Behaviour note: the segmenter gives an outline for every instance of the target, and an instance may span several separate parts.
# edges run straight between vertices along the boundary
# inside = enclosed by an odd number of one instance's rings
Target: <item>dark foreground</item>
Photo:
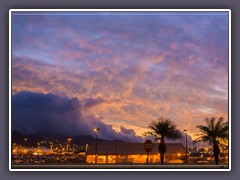
[[[167,165],[123,165],[85,165],[87,164],[81,165],[82,164],[74,165],[49,165],[43,164],[45,165],[12,165],[12,169],[47,169],[87,169],[105,169],[109,170],[118,169],[150,169],[156,169],[154,170],[161,169],[205,169],[227,169],[230,167],[227,165],[205,165],[207,164],[199,165],[188,164],[178,165],[180,164],[173,165],[175,164]]]

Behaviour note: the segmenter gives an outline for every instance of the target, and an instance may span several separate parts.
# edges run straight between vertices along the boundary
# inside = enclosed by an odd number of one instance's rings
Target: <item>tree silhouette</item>
[[[193,142],[193,144],[195,144],[199,142],[208,142],[213,148],[213,152],[215,160],[216,165],[218,165],[218,163],[220,151],[219,144],[220,146],[220,141],[226,142],[228,139],[228,122],[224,122],[223,118],[221,117],[219,118],[217,122],[216,123],[216,118],[212,117],[214,118],[208,119],[210,118],[205,118],[206,126],[202,125],[197,125],[196,128],[197,128],[201,131],[194,136],[198,136],[197,137]]]
[[[150,131],[145,133],[145,135],[151,135],[155,137],[155,140],[160,140],[159,146],[159,150],[161,162],[162,166],[164,163],[164,156],[166,152],[166,147],[165,140],[168,139],[174,140],[178,139],[182,137],[180,131],[176,129],[176,125],[170,120],[162,117],[157,120],[159,121],[154,121],[149,125]]]

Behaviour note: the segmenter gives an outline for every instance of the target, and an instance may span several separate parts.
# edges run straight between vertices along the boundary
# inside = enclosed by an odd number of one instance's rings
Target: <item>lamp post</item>
[[[187,156],[188,152],[187,154],[187,147],[188,149],[187,144],[187,134],[189,130],[185,129],[184,128],[184,132],[186,132],[186,160],[185,160],[187,164],[188,160],[187,162],[187,158],[188,154]]]
[[[95,164],[97,164],[97,150],[98,136],[98,130],[99,132],[100,128],[94,128],[94,130],[96,134],[96,139],[95,152]]]
[[[26,147],[27,145],[27,140],[29,139],[25,138],[24,139]]]
[[[70,146],[70,144],[72,140],[71,138],[66,139],[68,140],[68,147],[67,145],[68,149],[67,147],[67,152],[69,152]]]
[[[115,140],[115,152],[116,160],[116,164],[118,164],[118,160],[117,149],[117,144],[118,140]]]
[[[59,147],[60,159],[61,161],[61,159],[62,155],[61,157],[62,153],[62,144],[60,144]]]
[[[51,151],[53,148],[53,144],[54,143],[50,142],[50,147]]]

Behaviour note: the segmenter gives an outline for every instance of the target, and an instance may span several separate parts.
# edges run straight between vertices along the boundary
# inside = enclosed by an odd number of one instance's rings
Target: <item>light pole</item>
[[[66,139],[68,140],[68,145],[67,152],[69,152],[70,146],[70,142],[73,140],[70,138]]]
[[[53,148],[53,144],[54,143],[50,142],[50,147],[51,151]]]
[[[61,157],[62,153],[62,144],[60,144],[59,147],[60,151],[59,149],[60,157],[60,161],[61,159],[62,155]]]
[[[118,160],[117,149],[117,144],[118,140],[115,140],[115,152],[116,160],[116,164],[118,164]]]
[[[187,156],[188,152],[187,154],[187,147],[188,149],[187,144],[187,134],[189,130],[185,129],[184,128],[184,132],[186,132],[186,161],[185,159],[186,163],[188,162],[187,160],[188,154]]]
[[[95,152],[95,164],[97,164],[97,150],[98,136],[98,130],[99,132],[100,128],[94,128],[94,130],[96,134],[96,139]]]
[[[25,144],[26,146],[27,144],[27,138],[24,138]]]

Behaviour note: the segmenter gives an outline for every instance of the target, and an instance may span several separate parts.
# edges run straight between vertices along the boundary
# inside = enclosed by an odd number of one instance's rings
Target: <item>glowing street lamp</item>
[[[188,151],[187,148],[187,133],[190,131],[186,129],[182,130],[185,132],[186,132],[186,163],[188,162],[187,159],[188,154],[187,156],[188,153],[187,152]]]
[[[70,145],[70,142],[73,140],[70,138],[67,139]]]
[[[99,132],[100,128],[94,128],[94,130],[96,134],[96,140],[95,153],[95,164],[97,164],[97,150],[98,136],[98,130]]]
[[[70,144],[72,140],[72,138],[68,138],[67,141],[68,139],[68,144],[67,148],[68,146],[67,150],[69,153],[70,145]]]
[[[27,143],[28,139],[26,138],[24,138],[25,144],[26,147],[27,145]]]
[[[53,148],[53,144],[54,143],[50,142],[50,147],[51,151]]]

